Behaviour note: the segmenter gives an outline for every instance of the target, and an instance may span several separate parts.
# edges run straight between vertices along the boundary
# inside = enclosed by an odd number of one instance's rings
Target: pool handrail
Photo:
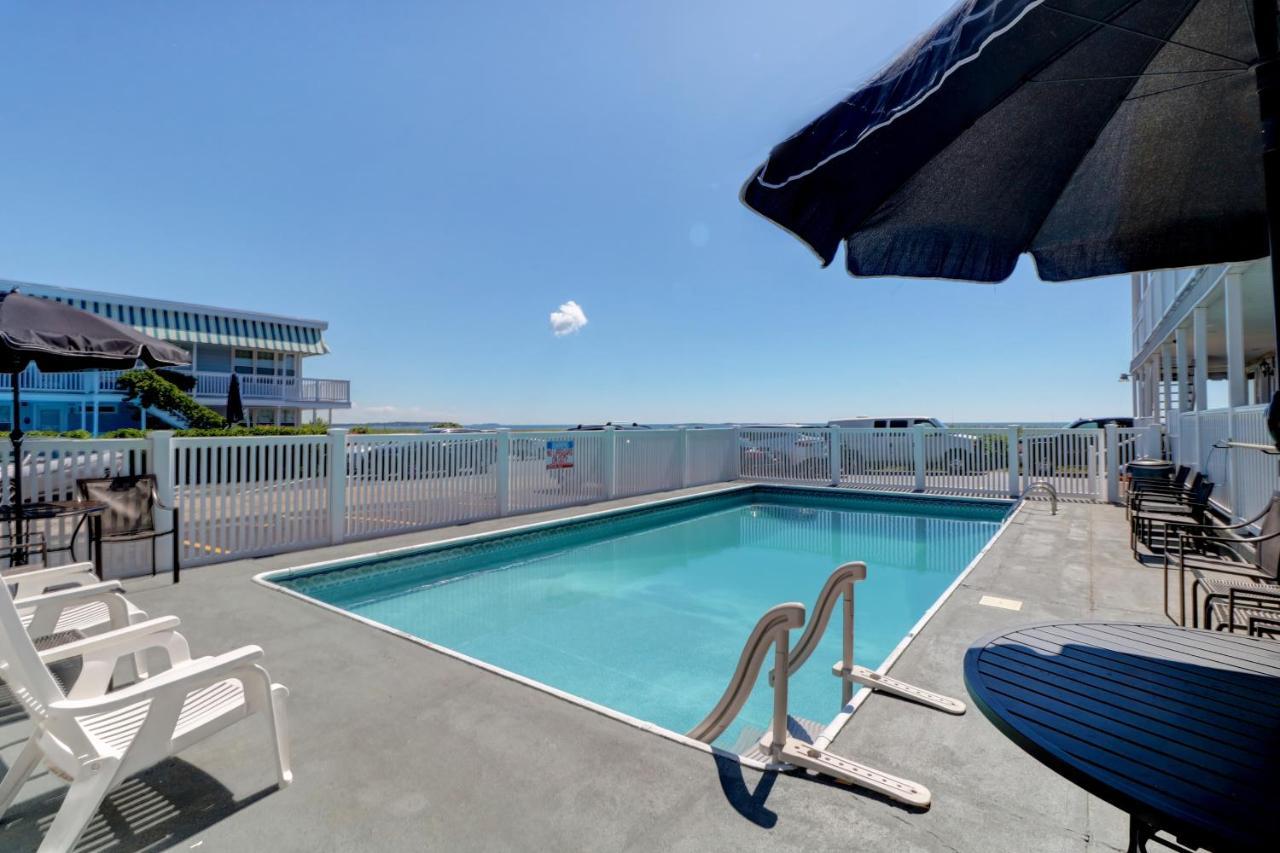
[[[866,562],[856,561],[843,564],[833,571],[825,583],[816,601],[810,618],[800,639],[791,651],[788,668],[788,676],[793,675],[808,659],[817,647],[825,632],[837,600],[842,598],[844,602],[843,623],[843,661],[852,663],[853,657],[855,584],[868,576]],[[845,681],[842,694],[842,706],[851,700],[853,690],[851,682]],[[769,684],[774,684],[776,670],[769,673]]]
[[[775,667],[788,671],[789,643],[789,630],[801,627],[805,620],[805,606],[797,601],[773,606],[760,618],[752,630],[743,649],[734,673],[720,699],[710,713],[697,725],[687,733],[688,737],[710,744],[732,723],[751,694],[764,657],[771,645],[775,648]],[[787,701],[787,679],[782,679],[775,685],[774,736],[780,744],[786,735]]]

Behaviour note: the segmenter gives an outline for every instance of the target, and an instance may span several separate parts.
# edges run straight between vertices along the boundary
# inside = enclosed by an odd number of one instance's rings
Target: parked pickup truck
[[[875,441],[860,441],[854,436],[842,443],[842,467],[846,473],[862,473],[900,464],[912,458],[913,435],[888,431],[876,437]],[[975,470],[980,457],[979,439],[974,436],[946,432],[926,443],[926,465],[928,469],[953,474],[966,474]],[[939,430],[946,430],[946,425],[936,418],[912,416],[887,418],[866,417],[832,420],[828,425],[848,430],[868,429],[883,430],[904,430],[920,425]]]
[[[1072,422],[1063,430],[1050,435],[1031,435],[1024,438],[1021,447],[1023,468],[1036,476],[1052,476],[1056,474],[1073,472],[1082,474],[1087,472],[1089,465],[1088,454],[1099,451],[1100,445],[1087,439],[1089,432],[1103,430],[1111,424],[1123,430],[1134,427],[1133,417],[1105,417],[1080,418]],[[1127,440],[1132,444],[1134,439]]]

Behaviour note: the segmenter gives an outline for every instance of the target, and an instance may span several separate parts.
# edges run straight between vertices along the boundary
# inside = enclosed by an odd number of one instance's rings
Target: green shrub
[[[24,436],[28,438],[54,438],[77,439],[87,439],[92,438],[91,433],[86,430],[79,429],[61,432],[46,430],[36,430],[25,432]]]
[[[213,429],[225,426],[225,419],[209,408],[200,404],[161,372],[142,369],[136,369],[122,373],[116,385],[125,392],[125,400],[135,402],[143,408],[155,408],[183,418],[191,429]]]
[[[174,434],[180,437],[219,437],[278,436],[323,435],[327,433],[327,426],[323,424],[308,424],[299,426],[258,426],[250,427],[237,425],[229,427],[213,428],[195,428],[179,430]]]
[[[147,436],[147,431],[137,428],[121,428],[105,433],[102,437],[106,438],[121,439],[144,438]]]

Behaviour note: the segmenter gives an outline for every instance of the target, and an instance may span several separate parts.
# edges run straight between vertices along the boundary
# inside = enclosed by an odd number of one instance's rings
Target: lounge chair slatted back
[[[37,724],[47,719],[49,706],[54,702],[65,698],[61,688],[50,671],[42,662],[6,584],[0,584],[0,675],[10,692]],[[68,744],[70,749],[83,748],[85,744]]]

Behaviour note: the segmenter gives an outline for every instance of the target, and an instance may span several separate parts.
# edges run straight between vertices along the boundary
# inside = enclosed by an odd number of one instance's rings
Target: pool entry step
[[[847,784],[856,785],[910,805],[925,808],[931,804],[931,793],[925,786],[828,752],[789,735],[779,749],[773,742],[771,733],[766,733],[760,744],[778,759],[799,768],[817,773]]]
[[[806,726],[787,712],[788,680],[817,648],[837,602],[843,602],[843,657],[832,669],[841,682],[842,706],[850,704],[855,684],[884,692],[953,714],[963,714],[966,709],[961,701],[898,680],[854,664],[854,585],[866,577],[866,563],[852,562],[838,567],[826,581],[807,625],[804,605],[795,602],[774,606],[756,623],[744,647],[734,674],[716,706],[688,735],[709,744],[725,731],[744,706],[770,648],[774,653],[774,669],[768,674],[774,695],[771,728],[759,739],[757,748],[740,751],[752,757],[762,753],[768,760],[817,773],[843,783],[859,786],[903,803],[922,808],[929,806],[932,797],[927,787],[825,751],[826,740],[817,734],[817,726]],[[793,650],[789,643],[790,629],[805,627]]]
[[[950,714],[961,715],[966,712],[966,705],[960,700],[921,688],[879,673],[860,665],[855,665],[846,668],[844,661],[837,661],[832,668],[833,674],[855,684],[900,697]]]

